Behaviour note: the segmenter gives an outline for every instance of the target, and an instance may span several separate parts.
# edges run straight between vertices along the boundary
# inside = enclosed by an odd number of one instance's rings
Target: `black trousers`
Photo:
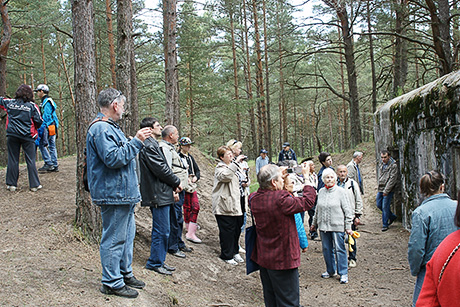
[[[19,175],[19,162],[20,150],[22,146],[24,152],[27,165],[29,183],[29,187],[32,188],[38,187],[40,184],[38,173],[35,162],[36,162],[36,151],[35,142],[32,140],[27,140],[20,138],[12,136],[7,136],[7,144],[8,158],[6,180],[6,185],[11,186],[17,186],[18,179]]]
[[[228,260],[232,259],[235,254],[238,254],[239,248],[238,241],[239,243],[239,237],[241,233],[241,228],[243,224],[243,216],[236,216],[216,215],[216,218],[219,230],[219,235],[221,250],[220,258],[224,260]]]
[[[299,277],[298,268],[286,270],[271,270],[261,267],[260,268],[260,276],[263,288],[265,307],[296,307],[300,306],[299,289]]]

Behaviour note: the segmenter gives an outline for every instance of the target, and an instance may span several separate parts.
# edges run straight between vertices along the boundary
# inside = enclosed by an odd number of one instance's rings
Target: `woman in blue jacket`
[[[410,266],[411,274],[417,277],[413,297],[413,306],[415,306],[424,280],[426,269],[426,264],[431,258],[439,244],[451,233],[458,229],[454,222],[454,218],[456,209],[456,202],[451,199],[448,195],[444,193],[445,187],[444,177],[440,172],[433,170],[422,176],[420,182],[420,190],[427,198],[416,208],[412,214],[412,227],[408,245],[408,259]]]
[[[8,159],[6,179],[6,184],[9,191],[16,191],[19,174],[19,162],[20,148],[22,147],[24,152],[27,165],[30,190],[34,192],[42,188],[39,180],[35,162],[36,157],[35,144],[35,140],[38,135],[37,130],[41,125],[43,121],[38,108],[34,102],[32,89],[27,85],[23,84],[17,89],[14,100],[0,97],[0,108],[6,111],[8,117],[6,130],[7,140]]]

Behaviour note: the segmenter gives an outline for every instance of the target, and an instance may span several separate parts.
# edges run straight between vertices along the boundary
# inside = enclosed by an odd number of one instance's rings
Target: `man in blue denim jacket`
[[[100,246],[100,251],[102,270],[102,286],[99,290],[105,294],[112,294],[125,297],[133,298],[137,297],[138,292],[130,287],[141,289],[145,286],[145,283],[135,278],[132,272],[133,244],[135,233],[134,208],[141,199],[136,172],[136,156],[143,147],[143,141],[151,135],[151,128],[145,128],[138,131],[133,139],[129,142],[116,122],[122,118],[126,97],[119,91],[112,88],[108,88],[100,92],[97,100],[100,110],[94,122],[88,130],[86,141],[87,151],[87,172],[89,188],[93,202],[101,207],[102,224],[103,228]]]

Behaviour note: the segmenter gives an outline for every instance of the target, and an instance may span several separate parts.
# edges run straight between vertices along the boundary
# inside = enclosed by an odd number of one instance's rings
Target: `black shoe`
[[[45,164],[43,164],[45,165],[37,170],[40,172],[51,172],[53,171],[55,167],[51,165]]]
[[[124,277],[124,281],[126,285],[131,287],[139,289],[143,289],[145,287],[145,283],[144,282],[137,279],[133,276],[129,277]]]
[[[397,216],[395,215],[389,219],[389,224],[387,225],[391,225],[397,218]]]
[[[52,166],[52,169],[48,171],[51,172],[59,172],[59,170],[58,166]]]
[[[138,296],[138,292],[136,290],[132,289],[125,285],[119,289],[115,289],[105,285],[101,285],[100,292],[104,294],[110,295],[114,295],[129,298],[135,298]]]
[[[185,246],[181,247],[179,247],[179,250],[183,252],[192,252],[193,250],[193,248]]]
[[[168,251],[168,253],[174,256],[181,258],[186,258],[186,255],[180,250],[176,250],[178,251]]]
[[[390,227],[382,227],[382,230],[380,231],[384,232],[390,229],[388,228]]]
[[[171,272],[176,270],[176,268],[168,265],[164,263],[163,264],[163,268],[164,268],[169,271],[171,271]]]
[[[161,266],[162,267],[155,267],[151,268],[145,267],[148,269],[156,272],[160,274],[167,275],[172,275],[172,272]]]

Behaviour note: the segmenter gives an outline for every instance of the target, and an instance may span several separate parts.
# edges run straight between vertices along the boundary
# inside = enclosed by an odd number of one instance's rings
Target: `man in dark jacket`
[[[249,196],[249,203],[255,220],[257,235],[256,245],[251,257],[260,267],[260,276],[263,288],[265,306],[299,306],[299,277],[298,268],[300,264],[300,246],[294,217],[294,213],[301,213],[313,207],[316,197],[316,192],[308,176],[310,166],[303,166],[302,170],[305,180],[302,197],[294,197],[284,189],[284,176],[280,168],[275,165],[265,165],[260,171],[257,177],[260,186],[257,192],[253,193]]]
[[[154,137],[149,137],[144,143],[144,147],[139,154],[140,174],[140,189],[142,197],[142,206],[149,206],[152,213],[152,224],[151,247],[150,256],[146,264],[146,268],[165,275],[171,275],[175,268],[169,266],[164,263],[168,248],[168,243],[170,231],[170,206],[174,204],[174,197],[173,192],[179,193],[183,190],[180,184],[180,179],[174,174],[169,166],[162,150],[160,149],[158,141]],[[152,128],[152,134],[156,137],[161,137],[162,128],[157,119],[151,117],[147,117],[141,121],[141,128],[148,127]]]

